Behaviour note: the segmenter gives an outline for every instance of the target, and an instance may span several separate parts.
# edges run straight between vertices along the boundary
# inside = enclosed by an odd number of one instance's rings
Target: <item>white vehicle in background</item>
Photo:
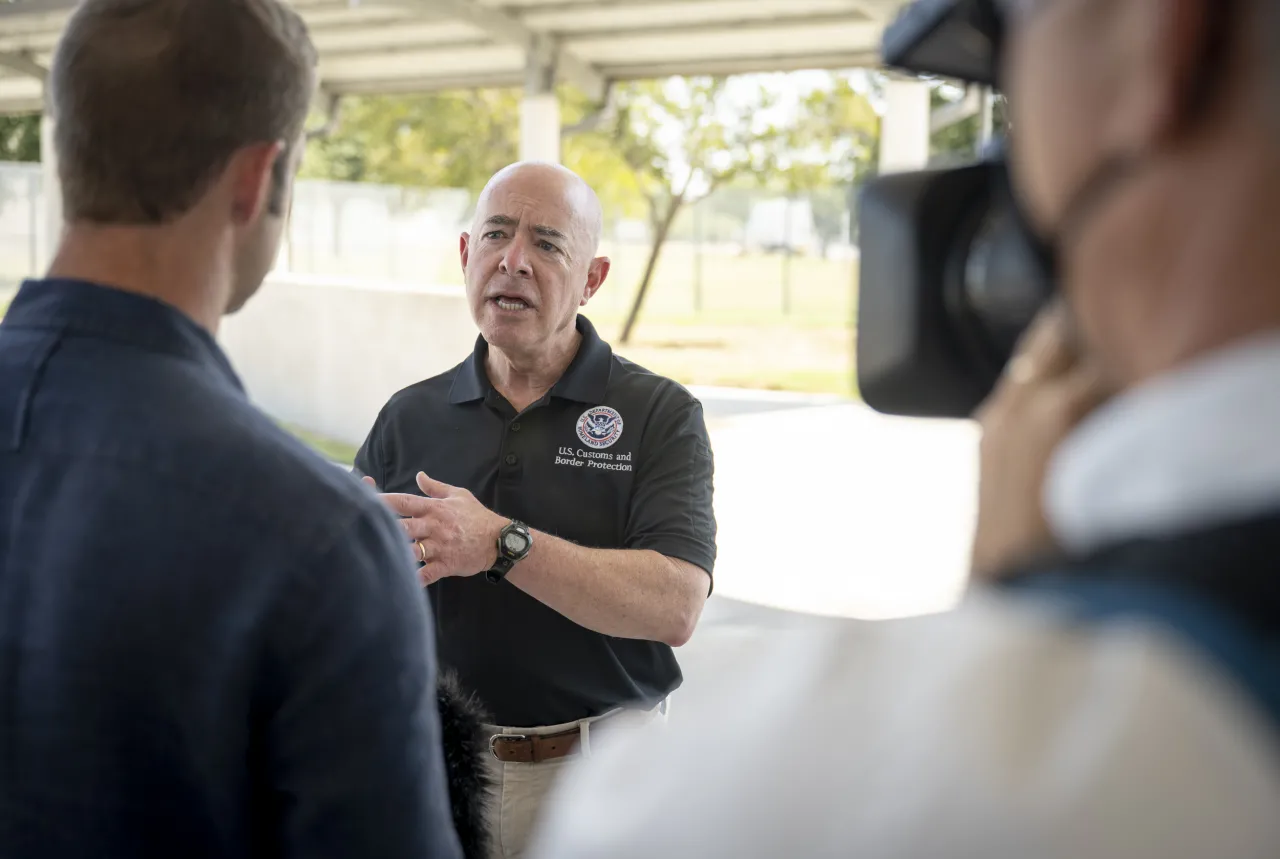
[[[745,230],[744,241],[745,250],[749,252],[779,253],[788,252],[795,254],[818,255],[821,250],[821,242],[816,227],[811,203],[806,199],[775,198],[757,203],[752,207]]]

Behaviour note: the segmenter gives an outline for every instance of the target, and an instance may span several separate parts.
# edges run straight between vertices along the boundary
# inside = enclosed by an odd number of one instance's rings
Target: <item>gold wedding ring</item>
[[[427,554],[425,546],[421,541],[416,541],[414,542],[417,558],[420,562],[425,563],[427,559]]]

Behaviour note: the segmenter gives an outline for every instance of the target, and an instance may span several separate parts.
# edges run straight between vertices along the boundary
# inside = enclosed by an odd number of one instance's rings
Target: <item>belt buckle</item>
[[[491,755],[495,758],[501,760],[498,756],[495,749],[495,745],[498,740],[508,740],[517,741],[531,739],[528,735],[505,733],[496,733],[489,739],[489,750]]]

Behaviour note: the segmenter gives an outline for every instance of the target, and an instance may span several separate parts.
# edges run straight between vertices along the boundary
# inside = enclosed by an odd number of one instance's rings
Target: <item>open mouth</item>
[[[504,311],[515,312],[523,311],[531,309],[530,305],[522,299],[508,296],[499,296],[491,300],[497,307]]]

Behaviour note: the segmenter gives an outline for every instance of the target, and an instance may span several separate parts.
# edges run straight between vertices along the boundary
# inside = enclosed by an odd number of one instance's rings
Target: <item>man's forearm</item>
[[[661,641],[677,648],[689,640],[704,605],[710,588],[709,574],[695,565],[648,550],[611,550],[586,548],[541,532],[535,532],[533,551],[508,574],[509,582],[583,627],[614,637]]]

